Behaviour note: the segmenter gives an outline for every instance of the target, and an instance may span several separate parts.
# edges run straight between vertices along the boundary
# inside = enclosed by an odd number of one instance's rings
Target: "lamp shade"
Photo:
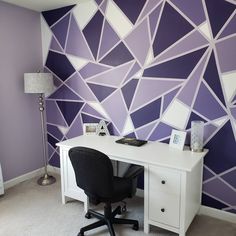
[[[53,81],[53,77],[52,74],[48,73],[25,73],[24,76],[24,92],[27,93],[43,93],[50,94],[54,89]]]

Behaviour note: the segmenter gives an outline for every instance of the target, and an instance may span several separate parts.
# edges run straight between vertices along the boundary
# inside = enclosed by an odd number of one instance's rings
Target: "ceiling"
[[[75,4],[82,1],[87,1],[85,0],[0,0],[1,1],[16,5],[33,10],[40,12],[47,10],[55,9],[58,8],[70,5]]]

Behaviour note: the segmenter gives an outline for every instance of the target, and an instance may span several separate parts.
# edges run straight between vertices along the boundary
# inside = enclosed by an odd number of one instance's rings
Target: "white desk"
[[[178,233],[182,236],[184,236],[189,226],[199,209],[201,201],[203,158],[208,151],[206,150],[200,153],[194,153],[188,150],[181,151],[170,147],[166,144],[157,142],[150,142],[140,147],[134,147],[115,143],[114,141],[122,137],[110,136],[101,137],[99,136],[80,136],[75,138],[64,141],[57,144],[60,148],[61,174],[61,180],[62,202],[66,204],[66,197],[72,198],[84,202],[86,212],[88,208],[88,199],[83,190],[77,187],[73,169],[68,156],[68,150],[73,147],[78,146],[82,146],[96,149],[108,155],[110,159],[144,166],[144,232],[149,233],[149,226],[153,225]]]

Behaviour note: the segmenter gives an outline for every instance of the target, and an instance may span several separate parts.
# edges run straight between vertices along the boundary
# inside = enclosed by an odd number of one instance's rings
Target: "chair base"
[[[107,203],[106,204],[104,207],[104,215],[89,209],[85,217],[89,219],[92,215],[100,220],[96,222],[82,228],[81,227],[79,234],[76,236],[84,236],[84,232],[97,228],[104,225],[107,225],[109,232],[111,236],[115,236],[115,232],[113,226],[113,224],[129,224],[133,225],[133,230],[138,230],[139,228],[139,224],[137,220],[125,219],[120,218],[116,218],[114,217],[118,214],[121,214],[121,208],[119,205],[112,213],[111,208],[111,204]]]

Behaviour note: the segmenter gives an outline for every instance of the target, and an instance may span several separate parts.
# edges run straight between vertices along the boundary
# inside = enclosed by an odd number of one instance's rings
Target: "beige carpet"
[[[35,179],[24,182],[12,188],[8,189],[3,197],[0,197],[0,236],[76,236],[80,228],[96,220],[92,219],[89,220],[84,218],[83,206],[80,202],[72,201],[64,205],[61,204],[60,185],[59,177],[57,175],[57,183],[46,187],[38,186]],[[187,233],[187,236],[236,236],[236,225],[205,216],[197,216],[194,220]],[[143,199],[137,197],[128,201],[128,211],[125,216],[127,218],[135,218],[139,220],[140,224],[140,231],[133,231],[130,226],[115,226],[116,236],[144,236],[143,229]],[[158,235],[161,236],[175,236],[176,234],[160,229],[152,226],[150,236]],[[86,235],[105,236],[109,236],[105,226],[103,227],[84,234]],[[101,211],[102,207],[98,207]]]

